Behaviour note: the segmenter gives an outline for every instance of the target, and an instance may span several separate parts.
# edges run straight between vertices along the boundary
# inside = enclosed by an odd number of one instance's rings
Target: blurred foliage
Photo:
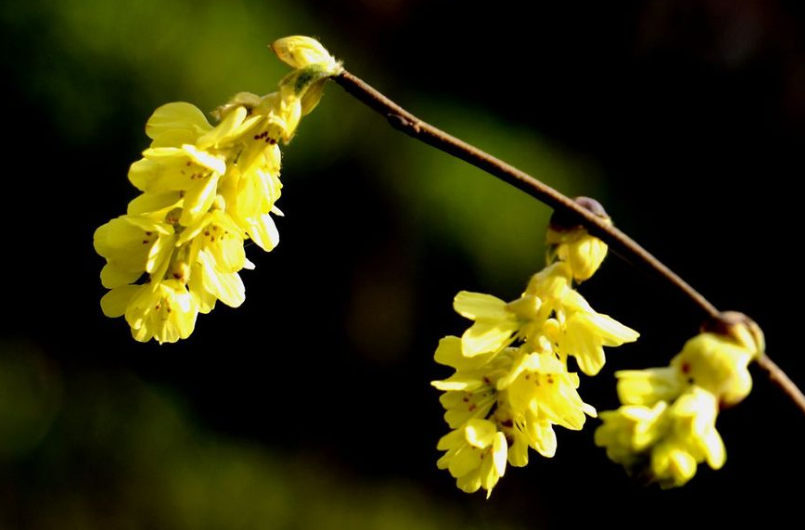
[[[551,209],[535,203],[533,198],[442,152],[417,143],[407,143],[402,159],[388,164],[387,172],[394,176],[393,184],[401,196],[406,215],[425,238],[434,238],[442,244],[449,242],[460,245],[477,267],[480,282],[490,286],[507,279],[510,284],[502,286],[514,299],[524,287],[527,278],[539,268],[544,259],[544,240]],[[433,123],[507,162],[543,179],[546,183],[573,197],[597,188],[594,182],[595,168],[581,161],[573,160],[559,148],[530,130],[504,123],[479,109],[458,107],[448,102],[426,102],[414,104],[422,116],[433,116]]]
[[[408,481],[368,481],[336,474],[316,454],[272,452],[253,442],[218,436],[197,425],[169,391],[150,387],[132,375],[85,370],[66,373],[63,403],[59,398],[62,377],[32,345],[3,343],[0,348],[2,444],[0,490],[0,528],[126,529],[130,528],[203,529],[275,528],[280,529],[375,529],[379,530],[451,528],[464,517],[455,506],[439,505]],[[483,524],[467,520],[461,523],[465,529],[484,528]],[[54,402],[62,403],[54,421]]]
[[[11,341],[0,338],[0,357],[2,357],[2,369],[0,369],[0,464],[6,462],[25,457],[41,440],[47,432],[60,405],[61,397],[60,379],[53,366],[33,344],[22,341]]]
[[[288,33],[295,26],[306,26],[304,12],[294,8],[291,2],[266,3],[234,0],[230,2],[131,0],[113,2],[66,0],[55,2],[5,2],[2,12],[3,25],[14,36],[7,39],[20,47],[33,28],[37,33],[37,45],[24,51],[27,60],[12,63],[16,73],[27,77],[32,96],[48,107],[55,121],[72,137],[84,140],[100,138],[112,119],[120,117],[120,105],[137,105],[132,109],[145,113],[155,107],[154,103],[177,99],[193,101],[202,108],[214,108],[237,91],[263,91],[282,75],[283,65],[272,58],[266,47],[272,36]],[[139,121],[132,117],[131,122],[146,121],[143,113]]]

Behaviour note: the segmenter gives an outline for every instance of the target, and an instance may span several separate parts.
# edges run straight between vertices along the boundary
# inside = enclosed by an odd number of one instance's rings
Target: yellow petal
[[[224,174],[226,171],[226,163],[224,159],[200,149],[198,149],[193,145],[186,144],[182,146],[182,150],[187,153],[194,162],[219,174]]]
[[[112,289],[135,282],[142,276],[143,270],[134,270],[122,268],[116,262],[108,262],[103,268],[100,275],[102,285],[108,289]]]
[[[477,355],[473,357],[468,357],[463,354],[462,347],[462,342],[459,337],[449,336],[441,339],[434,356],[437,363],[455,368],[457,370],[469,370],[477,368],[488,362],[494,355],[494,351],[486,355]]]
[[[241,279],[237,273],[222,273],[215,268],[213,259],[205,252],[201,251],[197,259],[201,262],[204,271],[202,278],[204,288],[230,307],[239,307],[245,300],[245,288]]]
[[[434,356],[436,362],[443,365],[454,367],[463,359],[461,348],[461,339],[454,336],[448,336],[441,339]]]
[[[156,109],[146,124],[146,134],[154,140],[152,147],[168,146],[177,147],[186,143],[194,143],[198,137],[212,128],[203,113],[192,104],[184,102],[174,102],[162,106]]]
[[[519,327],[516,322],[477,322],[466,330],[462,337],[462,346],[464,355],[468,357],[473,357],[484,353],[495,352],[506,346],[511,339],[513,333],[517,331]]]
[[[598,313],[585,314],[586,317],[597,332],[602,338],[604,346],[619,346],[625,343],[636,341],[640,336],[638,332],[626,326],[606,315]]]
[[[497,390],[501,391],[511,386],[517,378],[521,375],[523,371],[530,367],[532,356],[527,354],[523,354],[518,351],[518,353],[513,362],[512,366],[506,374],[497,381],[496,386]],[[515,392],[513,388],[511,392]]]
[[[460,447],[453,456],[448,465],[448,469],[451,475],[456,478],[462,477],[472,473],[478,469],[481,463],[480,458],[480,452],[474,451],[468,446]]]
[[[600,338],[587,325],[587,321],[584,315],[577,313],[567,321],[565,338],[562,342],[562,350],[564,354],[574,356],[581,371],[587,375],[592,376],[597,375],[605,363],[605,357]]]
[[[726,459],[726,452],[723,440],[715,428],[712,428],[706,435],[703,440],[706,458],[708,464],[712,469],[717,470],[724,466]]]
[[[273,220],[269,214],[262,214],[251,221],[247,231],[250,238],[265,251],[270,251],[274,249],[279,241],[279,234]]]
[[[481,488],[482,482],[480,474],[476,472],[477,473],[469,473],[463,476],[457,478],[457,487],[461,490],[466,493],[473,493],[477,491]]]
[[[454,430],[449,433],[441,437],[437,444],[437,450],[442,451],[446,451],[451,449],[457,447],[464,442],[464,434],[462,430]]]
[[[534,421],[529,423],[529,432],[534,449],[543,456],[551,458],[555,455],[557,447],[557,441],[555,433],[549,421]]]
[[[319,103],[323,95],[323,91],[326,80],[321,80],[310,85],[303,95],[301,103],[303,116],[308,114],[314,110]]]
[[[460,291],[454,299],[454,310],[466,318],[473,320],[509,320],[513,319],[513,315],[506,310],[506,303],[502,300],[491,295],[480,293]]]
[[[494,437],[497,432],[497,427],[492,421],[480,419],[472,419],[468,421],[464,430],[466,441],[471,445],[478,448],[484,448],[490,446],[494,441]]]
[[[241,131],[241,127],[248,114],[247,108],[240,106],[229,112],[223,120],[213,129],[199,138],[196,143],[200,149],[207,149],[211,147],[218,147],[224,143],[236,140],[238,135]]]
[[[440,390],[445,391],[464,391],[471,392],[483,386],[482,381],[476,379],[454,375],[446,380],[440,381],[435,381],[431,382],[431,385]]]
[[[492,449],[492,453],[496,474],[500,477],[504,476],[506,467],[508,451],[508,444],[505,435],[501,432],[497,432],[495,436]],[[491,487],[495,485],[493,483],[488,489],[491,493]]]
[[[153,181],[157,179],[162,169],[159,163],[149,159],[143,158],[131,164],[128,174],[129,181],[138,189],[142,191],[148,190],[151,186]]]
[[[515,432],[514,441],[508,452],[508,463],[515,467],[525,467],[528,463],[528,452],[529,446],[522,435],[518,435],[516,430]]]
[[[187,190],[184,198],[182,215],[179,222],[184,226],[191,226],[200,220],[202,216],[208,212],[215,200],[219,175],[214,173],[210,176],[205,178],[194,186]]]
[[[618,379],[617,390],[620,401],[626,405],[640,405],[651,406],[660,401],[666,401],[671,402],[679,396],[684,386],[684,377],[675,367],[664,367],[642,370],[617,371],[615,375]]]
[[[159,193],[143,193],[128,203],[127,215],[139,215],[169,210],[178,207],[181,197],[179,191],[170,191]]]
[[[105,316],[112,318],[120,317],[125,314],[128,304],[134,296],[141,288],[141,286],[129,285],[125,285],[114,289],[105,294],[101,300],[101,307]]]

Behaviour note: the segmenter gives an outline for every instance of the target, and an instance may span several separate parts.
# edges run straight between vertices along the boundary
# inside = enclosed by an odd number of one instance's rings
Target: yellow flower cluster
[[[238,271],[253,268],[244,251],[244,241],[250,240],[267,252],[277,245],[279,236],[271,214],[282,215],[275,205],[281,191],[279,141],[288,142],[294,134],[301,117],[318,105],[326,79],[338,74],[342,68],[319,43],[306,37],[288,37],[271,44],[280,59],[296,69],[280,81],[279,91],[263,96],[247,93],[238,94],[216,111],[217,125],[211,125],[201,111],[187,102],[170,103],[158,108],[147,122],[146,132],[153,142],[129,171],[129,181],[142,193],[128,204],[127,213],[97,228],[94,237],[95,251],[108,261],[100,274],[103,286],[110,290],[101,300],[102,311],[109,317],[125,316],[135,339],[144,343],[152,338],[161,343],[187,338],[193,331],[198,313],[209,313],[218,300],[232,308],[241,305],[246,293]]]
[[[446,410],[445,419],[452,431],[439,441],[437,448],[446,452],[437,463],[439,468],[448,470],[461,490],[471,493],[483,487],[489,495],[509,464],[519,467],[527,464],[529,447],[546,457],[553,457],[557,445],[554,425],[580,431],[588,416],[596,416],[595,409],[582,401],[578,393],[579,376],[568,370],[568,358],[573,357],[582,371],[590,376],[598,373],[605,362],[603,346],[617,346],[637,339],[638,333],[607,316],[596,312],[574,288],[574,279],[589,278],[601,264],[607,249],[579,227],[566,230],[561,241],[552,241],[548,267],[532,277],[521,297],[508,303],[488,294],[460,292],[454,300],[454,310],[474,322],[460,338],[449,336],[441,340],[434,357],[437,362],[456,370],[450,378],[431,383],[444,393],[439,399]]]
[[[747,365],[763,353],[764,347],[763,335],[757,325],[743,315],[728,312],[719,320],[719,324],[690,339],[668,367],[618,372],[618,395],[623,405],[618,410],[601,412],[602,425],[595,432],[595,444],[605,448],[610,459],[624,466],[628,472],[666,488],[684,485],[695,475],[698,464],[706,461],[713,470],[723,467],[726,456],[723,442],[714,425],[720,408],[736,404],[750,394],[752,382]]]

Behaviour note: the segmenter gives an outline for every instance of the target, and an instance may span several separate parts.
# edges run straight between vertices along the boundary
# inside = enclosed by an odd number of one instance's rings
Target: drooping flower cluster
[[[483,487],[489,495],[509,463],[518,467],[527,465],[529,447],[546,457],[552,457],[556,450],[555,424],[573,430],[582,429],[587,415],[595,417],[595,409],[582,401],[578,393],[579,376],[568,370],[568,360],[571,356],[586,375],[596,375],[605,363],[603,346],[618,346],[637,339],[638,333],[607,316],[596,312],[575,289],[574,282],[590,278],[600,265],[607,251],[606,245],[588,234],[582,227],[560,225],[553,219],[549,237],[548,267],[532,277],[524,293],[517,299],[508,303],[491,295],[466,292],[459,293],[454,300],[454,310],[474,322],[460,338],[449,336],[441,340],[435,355],[436,362],[456,369],[450,378],[431,383],[444,393],[439,399],[446,410],[445,419],[452,431],[439,441],[437,448],[446,452],[438,461],[438,467],[449,471],[463,491],[474,492]],[[587,208],[589,199],[579,199]]]
[[[684,485],[695,475],[698,464],[706,461],[711,468],[720,470],[726,459],[724,444],[714,424],[720,408],[737,404],[750,393],[752,385],[748,364],[764,352],[763,335],[757,325],[746,317],[736,313],[724,313],[718,322],[687,342],[668,367],[618,372],[618,394],[622,405],[618,410],[601,412],[602,425],[595,432],[595,444],[605,448],[610,459],[624,466],[628,472],[666,488]]]
[[[318,42],[306,37],[288,37],[271,44],[280,59],[296,69],[281,80],[278,91],[264,96],[240,92],[214,113],[218,125],[211,125],[201,111],[187,102],[170,103],[158,108],[147,122],[146,132],[153,142],[129,171],[129,181],[142,193],[128,204],[127,213],[98,228],[93,239],[96,251],[108,261],[100,274],[103,286],[111,290],[101,300],[102,311],[109,317],[125,316],[135,339],[144,343],[152,338],[161,343],[187,338],[194,329],[197,314],[210,312],[218,300],[232,308],[241,305],[246,293],[238,271],[254,267],[245,256],[244,241],[250,240],[267,252],[277,245],[279,237],[272,215],[281,215],[275,204],[281,194],[279,141],[288,142],[293,137],[301,117],[314,109],[320,99],[325,81],[343,69]]]

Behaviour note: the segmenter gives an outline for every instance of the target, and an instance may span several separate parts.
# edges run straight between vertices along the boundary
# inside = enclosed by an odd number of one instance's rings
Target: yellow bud
[[[752,358],[755,359],[761,356],[765,351],[765,340],[763,332],[757,324],[745,314],[734,311],[728,311],[722,313],[716,317],[705,323],[702,327],[702,332],[711,332],[730,339],[738,345],[743,347],[752,353]]]
[[[567,262],[573,272],[574,279],[578,282],[587,280],[597,271],[607,254],[609,246],[601,240],[590,235],[585,228],[574,219],[569,219],[566,215],[555,212],[551,219],[547,235],[547,242],[548,248],[546,258],[548,265],[558,261]],[[584,197],[577,197],[575,201],[611,225],[611,220],[598,201]]]
[[[548,250],[547,261],[551,263],[557,261],[564,261],[569,264],[573,272],[574,279],[579,282],[589,279],[599,268],[607,254],[608,250],[608,245],[599,239],[589,235],[585,228],[579,228],[568,231],[559,231],[549,227],[547,235]]]
[[[317,40],[304,36],[291,36],[276,40],[270,46],[278,58],[293,68],[300,69],[315,65],[321,65],[328,71],[330,75],[336,75],[341,72],[342,67]]]
[[[703,388],[716,396],[723,405],[734,405],[743,400],[751,391],[752,379],[747,367],[753,357],[754,352],[738,344],[729,338],[711,333],[702,333],[687,342],[680,353],[671,362],[671,366],[677,369],[688,379],[688,383]]]

